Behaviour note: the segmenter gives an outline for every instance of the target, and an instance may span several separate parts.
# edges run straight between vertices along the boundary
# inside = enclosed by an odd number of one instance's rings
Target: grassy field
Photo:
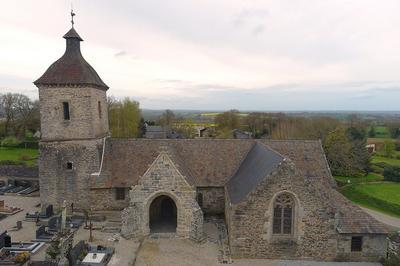
[[[19,163],[24,163],[27,165],[33,165],[37,164],[38,150],[34,149],[9,148],[1,147],[0,148],[0,161],[11,161]]]
[[[370,184],[361,184],[349,185],[342,187],[339,191],[349,199],[354,202],[362,206],[380,211],[389,214],[393,216],[400,217],[400,183],[395,183],[384,182],[377,184],[378,183]]]
[[[379,138],[390,138],[390,135],[387,127],[385,126],[376,126],[375,129],[376,137]]]
[[[389,158],[377,155],[373,155],[372,158],[371,163],[377,163],[382,162],[391,165],[396,166],[400,166],[400,160],[392,158]]]
[[[369,173],[368,175],[360,177],[352,177],[338,176],[334,176],[335,180],[341,183],[341,184],[345,184],[349,182],[347,181],[350,180],[350,183],[354,184],[372,182],[378,182],[383,181],[383,176],[375,173]]]

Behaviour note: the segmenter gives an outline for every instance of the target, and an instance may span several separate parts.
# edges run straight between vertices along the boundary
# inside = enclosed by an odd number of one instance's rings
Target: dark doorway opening
[[[153,233],[157,233],[176,232],[177,222],[177,208],[175,203],[169,196],[161,195],[153,200],[150,206],[149,214],[149,218],[150,232]]]

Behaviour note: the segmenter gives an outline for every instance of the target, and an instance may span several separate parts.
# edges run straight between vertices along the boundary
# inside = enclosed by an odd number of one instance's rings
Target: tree
[[[15,112],[16,95],[11,93],[6,93],[8,94],[1,95],[0,99],[2,108],[3,108],[5,117],[5,135],[8,136],[11,134],[11,123],[13,123],[14,122]]]
[[[368,135],[371,139],[372,138],[376,137],[376,132],[375,127],[373,124],[370,128],[370,130],[368,131]]]
[[[175,115],[173,111],[167,109],[161,116],[159,119],[159,123],[164,127],[168,128],[172,128],[173,124],[175,121]]]
[[[14,135],[20,139],[24,139],[26,134],[27,130],[35,131],[39,129],[40,125],[39,106],[39,101],[33,101],[25,95],[19,94],[8,93],[0,96],[0,103],[4,111],[5,116],[4,129],[4,135],[7,136]]]
[[[398,122],[390,122],[392,123],[387,123],[387,127],[390,135],[392,139],[393,138],[400,138],[400,123]]]
[[[395,147],[395,142],[391,140],[385,140],[384,142],[383,151],[385,156],[390,158],[394,155],[395,149],[396,145]]]
[[[363,165],[359,162],[364,160],[358,157],[355,151],[355,147],[349,139],[347,133],[343,127],[339,127],[327,135],[323,144],[327,159],[330,166],[331,170],[334,175],[349,176],[356,176],[364,173]],[[355,146],[358,148],[360,146]]]
[[[196,131],[194,127],[193,126],[193,121],[189,119],[187,120],[183,120],[176,123],[175,124],[173,127],[174,130],[183,138],[188,139],[192,139],[196,137]]]
[[[240,123],[239,112],[238,110],[231,110],[217,115],[214,120],[217,125],[218,128],[220,129],[231,130],[236,129],[240,127]]]
[[[387,181],[400,182],[400,167],[396,166],[388,166],[384,168],[384,170],[383,175],[385,180]]]
[[[141,114],[139,106],[139,103],[127,97],[122,100],[118,100],[112,97],[111,96],[108,100],[109,107],[108,105],[109,119],[110,131],[112,136],[118,138],[127,138],[138,137],[140,134],[140,124]]]

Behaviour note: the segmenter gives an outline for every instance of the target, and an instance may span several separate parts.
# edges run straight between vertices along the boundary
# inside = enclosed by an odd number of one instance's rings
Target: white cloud
[[[121,1],[92,0],[74,2],[76,14],[76,29],[84,40],[82,50],[85,57],[110,87],[109,93],[118,96],[131,96],[141,99],[142,107],[161,108],[227,108],[266,109],[313,109],[398,109],[398,104],[391,99],[398,94],[398,83],[389,83],[397,80],[400,66],[400,55],[397,50],[400,45],[400,17],[397,13],[400,8],[400,2],[396,0],[297,0],[257,0],[251,1],[229,0],[205,0],[187,1],[173,0]],[[0,15],[1,40],[0,45],[0,92],[8,88],[32,94],[35,89],[31,82],[40,76],[50,64],[62,55],[65,44],[61,37],[69,28],[69,1],[33,0],[2,2],[3,11]],[[348,84],[364,84],[355,86]]]

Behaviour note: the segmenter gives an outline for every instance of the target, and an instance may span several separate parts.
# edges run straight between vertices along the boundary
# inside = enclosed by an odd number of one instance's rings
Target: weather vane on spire
[[[74,16],[76,15],[73,11],[72,4],[71,7],[71,14],[70,12],[71,16],[71,20],[72,28],[74,27]]]

